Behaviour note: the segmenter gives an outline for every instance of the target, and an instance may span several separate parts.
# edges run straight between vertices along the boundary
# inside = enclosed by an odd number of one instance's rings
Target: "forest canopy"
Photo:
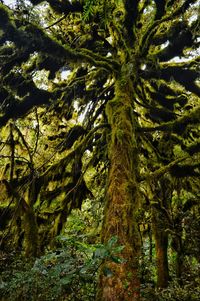
[[[198,233],[200,221],[199,193],[200,159],[200,102],[199,63],[200,59],[199,38],[199,0],[81,0],[63,0],[33,1],[15,0],[12,5],[7,5],[6,1],[0,1],[0,125],[1,129],[0,144],[0,186],[1,190],[0,211],[0,244],[3,254],[11,258],[11,250],[29,262],[36,259],[41,263],[47,251],[55,251],[59,247],[58,238],[66,239],[78,218],[86,225],[76,235],[86,243],[91,254],[91,244],[101,244],[100,251],[93,251],[92,264],[99,267],[94,273],[96,281],[90,297],[86,285],[82,291],[74,281],[72,288],[80,293],[79,300],[115,301],[166,300],[170,298],[155,295],[155,288],[168,289],[176,283],[182,290],[189,283],[195,293],[183,299],[179,289],[173,291],[179,295],[176,300],[196,300],[200,289],[198,283],[200,240]],[[61,283],[64,265],[74,255],[65,252],[73,249],[79,261],[79,250],[67,244],[60,253],[65,257],[57,263],[63,266],[56,282]],[[68,286],[68,279],[54,300],[77,300]],[[35,300],[39,300],[40,293],[36,292]],[[43,296],[40,300],[48,300],[49,296]],[[10,300],[3,289],[5,300]],[[3,284],[8,280],[4,274]],[[191,277],[186,276],[188,270]]]

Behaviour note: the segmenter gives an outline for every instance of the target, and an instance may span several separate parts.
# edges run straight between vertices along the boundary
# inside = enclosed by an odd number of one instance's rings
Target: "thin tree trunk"
[[[33,207],[37,199],[35,178],[33,177],[31,185],[29,189],[28,201],[25,207],[25,210],[23,218],[24,236],[24,242],[25,256],[28,257],[35,257],[38,255],[39,251],[38,231],[38,227],[36,218],[35,213]]]
[[[174,251],[175,251],[175,270],[177,279],[179,284],[181,285],[183,284],[182,277],[183,276],[182,274],[184,266],[184,258],[182,242],[182,233],[181,220],[179,220],[179,225],[180,225],[177,230],[177,236],[173,237],[172,243]]]
[[[151,225],[148,225],[148,229],[149,243],[149,260],[152,264],[153,254],[153,245],[152,236],[152,232]]]
[[[153,208],[153,220],[152,218],[153,224],[153,229],[155,241],[156,256],[157,270],[157,287],[162,288],[167,287],[168,285],[169,278],[168,259],[168,253],[167,255],[168,247],[168,233],[166,233],[165,229],[165,225],[164,223],[165,219],[162,215],[157,209]]]
[[[177,251],[176,258],[176,263],[175,261],[176,267],[175,265],[176,272],[176,276],[179,284],[182,285],[183,283],[182,277],[182,273],[184,265],[184,257],[182,253],[182,251],[178,252]]]
[[[136,138],[134,130],[134,126],[133,113],[131,105],[131,98],[133,95],[128,83],[121,86],[119,82],[116,85],[115,98],[107,104],[106,112],[111,128],[111,134],[108,140],[109,145],[108,154],[110,162],[110,168],[108,178],[105,213],[102,234],[102,240],[105,244],[111,237],[118,236],[118,244],[125,246],[120,255],[123,259],[123,262],[117,263],[107,260],[103,265],[99,281],[99,288],[97,296],[97,300],[106,301],[134,301],[139,300],[139,292],[140,284],[138,272],[138,263],[140,252],[140,238],[136,221],[134,215],[139,200],[137,180],[136,177],[138,160]],[[102,272],[106,267],[111,271],[112,275],[107,276]]]
[[[33,209],[29,207],[27,211],[24,214],[23,220],[24,234],[24,240],[25,256],[28,257],[36,257],[38,254],[38,228],[35,216]]]

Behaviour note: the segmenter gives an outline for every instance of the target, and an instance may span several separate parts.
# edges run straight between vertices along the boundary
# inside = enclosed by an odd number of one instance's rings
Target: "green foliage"
[[[163,289],[156,288],[156,281],[155,276],[156,270],[156,263],[154,259],[152,262],[149,261],[147,256],[145,254],[142,259],[141,272],[142,281],[141,290],[142,297],[144,298],[143,301],[169,301],[167,300],[174,301],[198,301],[200,292],[200,273],[199,275],[200,268],[200,264],[195,260],[190,258],[186,258],[185,261],[187,261],[187,266],[183,272],[182,284],[180,284],[180,279],[177,279],[176,276],[173,264],[174,258],[173,259],[173,252],[169,257],[170,266],[171,272],[171,280],[167,288]]]
[[[86,21],[88,21],[90,17],[93,13],[94,9],[94,5],[98,3],[95,3],[98,1],[96,0],[87,0],[84,6],[83,11],[84,9],[83,15],[83,19]]]
[[[198,66],[199,62],[198,18],[199,0],[140,1],[104,0],[64,1],[18,0],[12,9],[0,3],[0,104],[1,149],[0,164],[0,188],[2,193],[0,239],[5,253],[11,246],[23,253],[25,244],[38,250],[42,256],[29,262],[20,257],[2,269],[1,294],[7,300],[78,300],[87,301],[94,300],[98,270],[102,262],[110,260],[116,264],[124,262],[119,254],[127,251],[117,244],[117,237],[113,237],[104,245],[99,244],[105,195],[109,191],[108,168],[112,171],[121,153],[115,157],[113,163],[108,161],[116,150],[109,150],[109,140],[118,142],[123,150],[130,150],[123,142],[131,145],[131,152],[126,151],[124,162],[133,162],[135,172],[130,164],[119,167],[126,170],[129,180],[134,179],[134,190],[130,192],[131,214],[127,216],[129,205],[119,209],[115,199],[111,197],[109,206],[105,206],[105,212],[110,208],[116,209],[116,219],[123,210],[124,221],[120,217],[111,233],[121,233],[125,241],[130,234],[133,245],[137,247],[137,235],[132,235],[135,226],[139,226],[143,243],[140,271],[142,291],[148,300],[196,300],[199,292],[197,271],[200,251],[199,228],[199,150],[199,104],[198,99],[200,95]],[[156,279],[156,263],[155,238],[152,234],[152,207],[156,208],[157,223],[154,227],[165,231],[169,237],[168,254],[171,282],[168,289],[160,291],[154,290]],[[118,170],[113,171],[114,183],[120,183],[122,173]],[[103,276],[111,277],[113,272],[104,265]],[[35,221],[35,236],[39,240],[33,239],[33,224],[30,220]],[[131,225],[132,214],[139,225]],[[85,211],[85,199],[92,202]],[[59,233],[65,233],[56,240],[57,249],[53,243]],[[137,214],[135,205],[136,201],[140,207]],[[123,191],[119,188],[119,198],[123,196]],[[117,106],[116,114],[112,110],[113,105]],[[140,185],[140,193],[133,194]],[[109,230],[109,218],[105,228]],[[176,272],[179,263],[180,275]],[[124,109],[126,114],[119,115]]]
[[[169,301],[167,300],[174,301],[197,301],[199,300],[200,292],[200,287],[198,286],[196,286],[196,287],[190,284],[186,285],[182,287],[176,283],[172,283],[167,289],[161,291],[157,291],[155,295],[155,301]]]
[[[102,199],[101,198],[100,193],[97,188],[98,193],[95,203],[94,200],[87,199],[83,204],[81,210],[77,209],[73,210],[69,217],[68,218],[64,229],[64,233],[66,236],[75,237],[79,237],[83,242],[90,243],[99,243],[100,239],[100,233],[102,221],[103,213]]]
[[[15,257],[9,267],[2,272],[0,284],[0,295],[6,300],[21,301],[19,300],[29,301],[66,300],[92,301],[95,297],[97,276],[98,271],[102,263],[106,259],[119,263],[122,261],[117,255],[124,247],[117,245],[117,238],[113,237],[104,245],[100,244],[94,245],[90,245],[72,237],[59,236],[57,239],[57,243],[60,247],[55,250],[46,252],[46,254],[36,259],[32,265],[29,261],[24,262],[24,259]],[[108,277],[110,271],[105,271]]]
[[[167,289],[159,290],[154,291],[151,287],[146,288],[142,290],[143,300],[146,301],[150,301],[148,300],[155,301],[199,301],[200,288],[198,286],[196,287],[192,287],[189,285],[183,286],[185,287],[179,287],[181,286],[173,282]]]

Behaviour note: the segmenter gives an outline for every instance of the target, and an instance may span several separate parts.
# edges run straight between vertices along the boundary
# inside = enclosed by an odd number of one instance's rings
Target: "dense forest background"
[[[199,64],[200,58],[199,19],[199,0],[46,0],[16,0],[11,3],[1,0],[0,7],[0,190],[0,301],[26,300],[135,301],[162,301],[167,300],[198,301],[200,294],[200,191],[200,107]]]

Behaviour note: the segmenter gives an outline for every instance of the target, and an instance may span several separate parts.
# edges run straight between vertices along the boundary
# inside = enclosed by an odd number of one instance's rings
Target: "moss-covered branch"
[[[5,21],[0,23],[0,27],[3,29],[4,34],[0,42],[3,43],[9,40],[14,42],[16,46],[27,51],[28,49],[29,53],[34,53],[35,51],[55,56],[59,58],[64,59],[69,63],[82,63],[86,62],[94,66],[105,68],[107,70],[113,71],[115,69],[113,63],[113,61],[108,58],[106,58],[83,49],[79,51],[73,49],[68,45],[62,45],[56,40],[52,38],[45,33],[43,29],[33,24],[28,24],[23,30],[17,29],[14,23],[10,21],[10,12],[2,5],[0,5],[0,19]]]
[[[194,108],[191,112],[186,115],[182,117],[178,118],[174,121],[164,123],[161,125],[154,127],[142,127],[137,129],[139,133],[140,132],[152,132],[157,131],[174,132],[180,134],[182,134],[186,129],[188,125],[195,124],[199,124],[200,120],[200,107]]]
[[[183,14],[189,9],[190,5],[195,3],[198,1],[196,0],[186,0],[179,6],[178,4],[178,8],[173,2],[174,8],[173,6],[168,9],[161,19],[156,20],[150,24],[143,36],[141,40],[141,54],[144,55],[148,53],[149,48],[156,33],[159,27],[165,22],[170,22],[177,17]],[[174,42],[176,38],[175,36],[174,40]],[[182,43],[184,43],[183,40]]]
[[[182,157],[175,160],[171,162],[167,165],[160,168],[155,171],[150,173],[144,177],[142,177],[141,181],[145,181],[147,180],[149,181],[151,179],[155,180],[160,178],[161,177],[166,173],[170,171],[170,169],[179,163],[189,158],[188,154],[187,156]]]
[[[50,98],[52,94],[49,92],[43,90],[37,89],[35,89],[34,94],[28,95],[23,98],[23,101],[19,102],[18,100],[13,97],[10,97],[10,101],[9,106],[5,108],[3,116],[0,117],[0,127],[4,126],[8,121],[9,120],[13,118],[14,119],[19,118],[23,116],[27,113],[35,106],[39,106],[49,104]]]
[[[140,71],[141,76],[146,79],[154,78],[155,79],[162,79],[170,83],[173,79],[174,80],[180,84],[187,90],[192,92],[198,96],[200,96],[200,88],[196,82],[196,81],[199,77],[199,72],[191,68],[191,69],[187,68],[187,66],[174,64],[176,65],[164,66],[159,68],[159,64],[157,68],[158,69],[154,69],[150,66],[147,66],[146,70],[142,71]]]
[[[93,138],[94,133],[99,130],[103,128],[108,127],[108,124],[101,124],[90,130],[81,141],[74,146],[74,149],[70,150],[68,154],[62,159],[57,163],[50,166],[40,177],[40,179],[45,178],[45,182],[47,180],[46,178],[47,176],[48,180],[52,179],[57,172],[59,172],[59,169],[64,167],[65,168],[73,158],[74,158],[75,154],[80,152],[84,153],[85,150],[90,147],[91,142]],[[40,172],[39,170],[36,171]],[[53,173],[53,177],[52,175]]]

